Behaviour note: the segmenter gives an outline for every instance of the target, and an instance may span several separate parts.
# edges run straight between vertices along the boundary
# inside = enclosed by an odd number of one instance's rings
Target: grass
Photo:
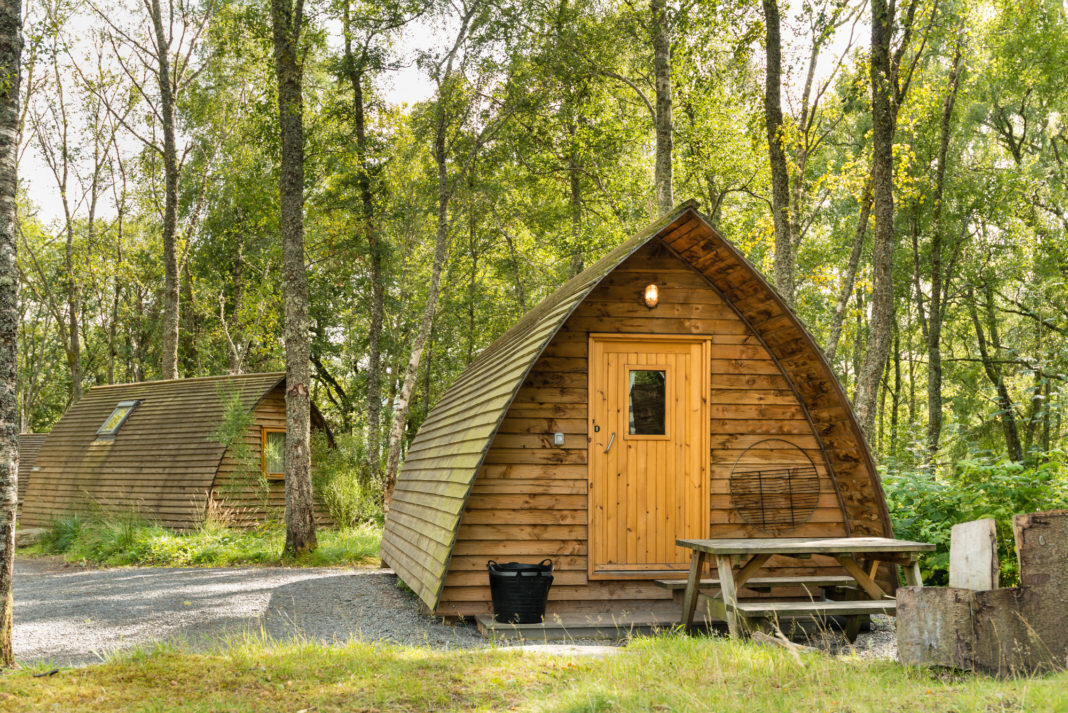
[[[1068,674],[1000,681],[980,676],[940,673],[882,662],[808,654],[797,660],[783,650],[719,639],[669,636],[636,640],[618,654],[599,658],[556,656],[504,649],[451,652],[354,642],[336,648],[306,643],[277,643],[249,637],[208,653],[194,653],[170,646],[118,656],[102,664],[35,678],[49,669],[40,666],[0,676],[0,711],[302,711],[517,711],[573,713],[603,711],[716,711],[720,713],[803,710],[807,713],[883,713],[887,711],[986,713],[1013,711],[1051,712],[1068,710]]]
[[[38,544],[19,550],[24,555],[60,555],[67,561],[100,566],[189,566],[276,565],[329,566],[362,565],[375,563],[381,536],[381,527],[372,524],[318,531],[319,549],[296,560],[282,560],[281,555],[285,538],[284,527],[279,523],[268,523],[252,530],[230,528],[210,520],[196,530],[179,533],[132,515],[90,517],[74,516],[57,520]]]

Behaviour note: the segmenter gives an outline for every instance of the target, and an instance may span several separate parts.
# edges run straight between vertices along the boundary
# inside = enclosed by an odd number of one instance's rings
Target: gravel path
[[[66,566],[52,559],[16,559],[14,584],[15,654],[23,662],[46,660],[65,666],[99,661],[108,653],[160,640],[180,641],[198,648],[244,632],[265,633],[272,638],[285,639],[297,636],[328,643],[344,641],[354,637],[444,648],[479,646],[485,643],[473,626],[450,626],[420,614],[414,596],[398,588],[392,571],[380,569],[286,568],[147,568],[93,569]]]
[[[24,663],[48,661],[60,666],[98,662],[110,653],[160,641],[176,641],[194,648],[206,648],[247,632],[282,640],[299,637],[326,643],[344,642],[352,638],[449,649],[488,645],[472,625],[449,625],[421,614],[414,595],[398,588],[393,572],[384,569],[284,568],[147,568],[91,569],[68,566],[55,559],[15,559],[14,645],[16,657]],[[885,617],[875,617],[871,633],[862,633],[854,650],[838,635],[795,638],[833,654],[855,651],[865,658],[895,658],[896,646],[892,623]],[[604,642],[574,642],[570,645],[523,647],[559,653],[605,654]]]

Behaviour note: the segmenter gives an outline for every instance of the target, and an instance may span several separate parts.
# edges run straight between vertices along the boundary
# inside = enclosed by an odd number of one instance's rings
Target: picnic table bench
[[[854,640],[862,617],[875,613],[895,613],[896,603],[875,580],[879,563],[887,562],[902,565],[908,585],[922,586],[918,562],[919,553],[934,551],[936,545],[878,537],[847,537],[843,538],[794,538],[678,539],[676,545],[693,550],[690,572],[686,581],[681,624],[687,630],[691,627],[699,595],[708,597],[713,614],[726,621],[731,636],[737,636],[761,620],[835,615],[848,617],[847,637]],[[854,587],[870,598],[846,601],[817,599],[810,594],[805,600],[783,601],[738,601],[738,591],[744,586],[749,589],[794,586],[801,586],[808,590],[827,587]],[[843,575],[803,577],[753,577],[775,555],[793,557],[828,556],[834,558],[847,574]],[[715,558],[719,579],[701,579],[708,558]],[[737,571],[733,565],[736,557],[747,559]],[[682,580],[677,580],[665,586],[680,589]],[[715,595],[707,589],[714,586],[719,588]],[[858,557],[867,563],[867,569],[858,561]]]

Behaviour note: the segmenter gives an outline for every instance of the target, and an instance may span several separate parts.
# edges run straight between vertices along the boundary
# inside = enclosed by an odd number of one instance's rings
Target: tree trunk
[[[381,467],[380,443],[381,439],[381,340],[384,318],[383,249],[376,225],[371,180],[368,141],[366,131],[366,109],[363,85],[365,56],[356,57],[353,53],[350,3],[346,1],[344,9],[345,51],[345,72],[352,88],[358,174],[357,180],[364,236],[368,244],[371,290],[370,315],[368,337],[366,460],[367,471],[376,477]]]
[[[414,340],[400,388],[393,402],[392,422],[389,436],[384,493],[385,506],[388,510],[399,467],[404,435],[414,389],[419,373],[421,359],[433,326],[439,297],[442,273],[447,258],[448,236],[448,211],[454,185],[448,176],[449,156],[447,141],[450,124],[446,114],[448,98],[443,94],[451,89],[454,62],[476,12],[480,10],[480,4],[476,2],[466,6],[452,47],[437,67],[435,76],[438,91],[434,108],[434,132],[432,152],[437,170],[438,206],[434,253],[426,301],[419,328]],[[455,179],[462,180],[463,168]]]
[[[502,230],[508,248],[514,276],[516,298],[519,306],[524,314],[527,310],[526,294],[522,279],[517,251],[513,240],[507,229]],[[575,267],[572,263],[572,271]],[[573,273],[572,276],[579,273]]]
[[[17,371],[18,287],[16,208],[21,36],[21,3],[17,0],[4,0],[0,5],[0,668],[15,666],[12,644],[13,608],[12,582],[15,545],[14,541],[17,497],[18,443]]]
[[[575,142],[575,127],[569,124],[568,129],[571,140],[571,144],[568,157],[569,204],[570,210],[571,246],[570,276],[575,276],[582,272],[585,260],[582,242],[582,203],[580,169]]]
[[[439,96],[434,141],[434,156],[437,164],[438,180],[438,207],[435,246],[430,283],[421,323],[413,344],[402,385],[396,399],[389,440],[386,469],[385,496],[387,507],[391,497],[399,466],[404,433],[414,388],[418,376],[421,359],[433,325],[440,289],[441,277],[447,254],[448,226],[448,205],[451,198],[451,190],[447,172],[446,131],[445,109],[443,105],[443,98]]]
[[[877,435],[875,445],[876,452],[882,453],[885,441],[886,400],[889,382],[890,366],[890,359],[888,358],[884,368],[882,379],[882,388],[880,389],[879,406],[877,417]]]
[[[177,379],[179,315],[179,262],[177,246],[177,212],[179,175],[175,131],[175,110],[176,98],[171,76],[170,57],[170,41],[166,33],[159,0],[149,0],[148,4],[155,37],[158,72],[157,77],[160,93],[160,107],[164,142],[162,156],[164,166],[165,194],[162,233],[164,272],[163,318],[161,328],[162,334],[161,379]]]
[[[660,215],[668,214],[674,207],[672,180],[673,125],[672,112],[671,44],[670,20],[666,0],[651,0],[652,37],[654,54],[655,102],[656,113],[655,118],[656,149],[655,162],[655,185],[658,210]]]
[[[789,211],[789,177],[784,148],[783,121],[781,105],[781,53],[780,20],[777,0],[764,0],[763,5],[766,24],[766,51],[767,59],[765,97],[765,114],[772,188],[772,208],[775,236],[774,277],[777,289],[788,306],[792,306],[795,298],[795,271],[794,246],[790,228]]]
[[[875,416],[880,378],[891,347],[894,310],[893,259],[895,249],[892,146],[895,131],[890,46],[894,25],[894,5],[887,6],[886,0],[872,0],[871,68],[873,137],[872,175],[873,209],[875,220],[872,257],[873,273],[872,307],[866,351],[859,375],[855,403],[856,414],[863,431],[870,438]]]
[[[853,398],[855,401],[857,391],[863,355],[862,350],[862,345],[865,340],[865,319],[866,309],[864,291],[858,291],[856,297],[857,304],[856,315],[855,334],[853,342],[853,349],[850,357],[851,371],[853,379]]]
[[[945,297],[952,274],[943,275],[943,211],[944,191],[948,150],[952,132],[952,118],[959,82],[962,54],[958,45],[949,80],[949,88],[945,98],[941,117],[939,150],[935,184],[933,228],[931,243],[930,288],[931,292],[928,318],[927,345],[928,370],[927,375],[928,423],[927,434],[927,461],[933,464],[939,449],[943,420],[942,397],[942,380],[941,335],[945,312]]]
[[[181,312],[180,317],[181,330],[179,334],[179,352],[183,374],[196,374],[199,370],[198,340],[199,330],[199,316],[193,306],[193,297],[194,291],[193,276],[187,260],[180,268],[180,301],[186,303],[186,309]]]
[[[1002,424],[1008,456],[1014,462],[1023,461],[1023,450],[1016,421],[1014,405],[1008,392],[1000,367],[994,360],[1000,352],[1000,339],[998,335],[994,307],[993,292],[988,284],[984,284],[984,310],[990,332],[990,344],[994,351],[993,356],[987,342],[987,338],[977,309],[974,289],[969,284],[968,291],[970,311],[977,338],[977,343],[984,370],[996,390],[999,410],[999,418]]]
[[[280,197],[285,309],[286,395],[285,485],[286,556],[296,556],[317,548],[314,518],[310,462],[310,377],[307,284],[304,249],[303,206],[304,170],[302,108],[302,66],[300,56],[300,39],[303,23],[303,0],[271,0],[275,70],[277,78],[280,133],[281,138]]]
[[[831,330],[825,350],[827,360],[832,363],[835,359],[843,327],[848,302],[854,291],[856,281],[856,277],[859,267],[872,206],[872,196],[869,182],[861,199],[860,212],[845,276],[837,300],[832,318]]]
[[[241,325],[241,315],[244,293],[244,272],[245,266],[243,237],[239,234],[231,269],[232,289],[231,314],[230,325],[225,318],[224,301],[222,293],[219,297],[220,318],[227,341],[229,360],[228,374],[239,375],[243,373],[243,329]]]
[[[902,375],[901,366],[900,329],[895,326],[892,357],[894,366],[894,381],[889,446],[886,452],[892,460],[896,460],[898,437],[899,411],[900,403]]]
[[[477,240],[478,214],[478,208],[475,201],[475,172],[472,167],[468,175],[469,206],[468,211],[468,238],[467,243],[469,263],[467,304],[467,337],[465,366],[471,363],[474,358],[477,323],[478,263],[479,254]],[[429,392],[427,396],[429,402]]]
[[[77,279],[74,261],[74,226],[72,217],[68,210],[66,218],[66,238],[64,260],[64,265],[66,272],[65,279],[67,287],[67,321],[68,343],[66,351],[71,381],[71,404],[77,402],[82,397],[82,361],[81,357],[79,317],[81,300],[80,286]],[[63,200],[65,211],[67,202],[64,196]]]

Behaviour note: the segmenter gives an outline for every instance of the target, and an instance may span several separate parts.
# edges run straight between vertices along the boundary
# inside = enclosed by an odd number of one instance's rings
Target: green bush
[[[315,489],[321,501],[327,508],[334,522],[340,527],[350,527],[371,523],[381,523],[383,518],[382,503],[382,487],[376,476],[366,468],[364,444],[357,437],[350,434],[338,436],[335,447],[330,447],[324,434],[314,433],[312,443]]]
[[[74,514],[56,519],[41,539],[39,545],[44,548],[50,548],[57,552],[65,552],[79,539],[86,524],[86,518],[78,514]]]
[[[948,582],[950,532],[954,524],[984,518],[996,519],[998,535],[998,550],[1003,586],[1010,586],[1018,582],[1018,567],[1013,538],[1012,517],[1017,514],[1068,507],[1068,473],[1059,458],[1033,464],[1016,463],[976,457],[956,462],[948,473],[940,474],[925,470],[887,473],[883,480],[896,537],[935,543],[938,551],[921,559],[925,582],[942,586]]]
[[[232,498],[245,490],[248,485],[256,494],[262,510],[271,516],[270,500],[271,490],[270,483],[261,468],[259,449],[250,448],[246,435],[256,424],[254,412],[243,400],[240,390],[234,385],[219,384],[218,395],[223,407],[222,418],[217,429],[209,439],[222,445],[234,465],[234,471],[224,487],[215,492],[221,496],[221,505],[225,508],[230,506]]]

